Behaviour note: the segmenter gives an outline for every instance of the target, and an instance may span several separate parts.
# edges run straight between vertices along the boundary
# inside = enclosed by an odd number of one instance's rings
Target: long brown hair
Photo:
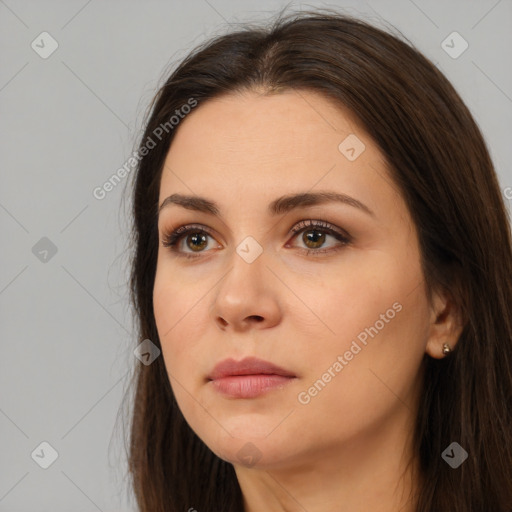
[[[415,510],[419,512],[510,512],[512,508],[512,251],[510,225],[497,177],[481,132],[461,98],[439,70],[403,38],[346,15],[326,9],[279,16],[267,27],[249,26],[215,38],[195,49],[176,67],[154,99],[139,148],[140,159],[133,181],[133,258],[131,272],[131,297],[138,323],[139,342],[147,338],[160,348],[152,301],[158,249],[157,212],[162,166],[178,126],[170,126],[169,119],[186,104],[200,104],[222,94],[255,89],[275,94],[283,90],[311,90],[329,97],[353,112],[384,155],[418,230],[423,270],[428,290],[441,286],[450,291],[463,313],[464,327],[454,352],[442,361],[424,355],[425,380],[414,434],[416,451],[422,476]],[[133,382],[134,387],[128,469],[140,512],[174,512],[195,509],[201,512],[241,512],[245,508],[233,465],[215,456],[189,427],[176,404],[162,356],[148,366],[137,362]],[[440,455],[455,440],[470,454],[459,468],[453,470]],[[153,149],[142,151],[150,137],[157,143]]]

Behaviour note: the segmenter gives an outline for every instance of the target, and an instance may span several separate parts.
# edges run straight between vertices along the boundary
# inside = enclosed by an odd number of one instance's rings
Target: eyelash
[[[307,249],[299,248],[308,255],[312,254],[315,256],[340,250],[351,242],[351,237],[334,226],[324,221],[312,220],[301,220],[290,231],[294,238],[303,231],[315,231],[327,234],[332,236],[342,243],[339,246],[326,249]],[[211,232],[206,228],[202,226],[195,224],[182,226],[169,233],[164,233],[162,243],[163,247],[169,247],[172,252],[176,253],[176,255],[190,259],[199,258],[204,251],[193,253],[181,252],[176,247],[182,239],[191,233],[198,234],[205,234],[214,238]]]

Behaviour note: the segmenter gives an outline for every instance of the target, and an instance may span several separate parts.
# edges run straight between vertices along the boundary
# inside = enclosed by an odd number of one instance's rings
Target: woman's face
[[[350,113],[316,93],[301,91],[264,96],[255,92],[226,96],[202,104],[182,120],[165,162],[158,205],[174,194],[194,197],[195,203],[174,197],[160,209],[158,223],[160,241],[153,299],[155,317],[167,372],[180,409],[192,429],[218,456],[237,465],[278,468],[303,463],[322,454],[360,455],[366,450],[377,450],[385,436],[394,449],[411,429],[420,387],[420,369],[429,336],[430,311],[421,269],[417,232],[403,200],[387,172],[382,154]],[[259,366],[225,366],[226,376],[213,371],[217,364],[229,358],[237,362],[251,356],[285,369],[286,373]],[[179,227],[194,225],[171,246],[163,246],[166,237]],[[233,376],[237,369],[245,370],[246,376]]]

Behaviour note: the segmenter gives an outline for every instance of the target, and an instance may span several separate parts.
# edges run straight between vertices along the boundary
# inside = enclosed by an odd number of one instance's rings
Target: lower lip
[[[279,375],[274,375],[258,374],[256,375],[251,375],[229,376],[211,381],[214,388],[222,394],[232,398],[254,398],[262,395],[271,390],[282,388],[295,377],[287,377]]]

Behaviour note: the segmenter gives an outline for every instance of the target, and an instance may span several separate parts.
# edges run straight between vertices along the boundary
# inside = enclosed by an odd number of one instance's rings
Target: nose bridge
[[[262,246],[252,237],[246,237],[243,241],[236,246],[232,252],[229,261],[229,265],[230,269],[224,279],[221,281],[219,291],[222,289],[224,293],[238,296],[241,299],[245,297],[247,299],[256,294],[261,292],[266,288],[264,284],[267,278],[266,274],[270,274],[266,268],[267,258]]]
[[[278,301],[274,294],[274,288],[270,282],[274,278],[272,274],[267,268],[268,260],[262,246],[251,237],[247,237],[232,250],[229,262],[229,270],[219,284],[215,294],[211,308],[214,318],[225,326],[229,324],[235,326],[243,324],[247,318],[258,318],[259,321],[266,320],[265,324],[276,319],[278,315]]]

